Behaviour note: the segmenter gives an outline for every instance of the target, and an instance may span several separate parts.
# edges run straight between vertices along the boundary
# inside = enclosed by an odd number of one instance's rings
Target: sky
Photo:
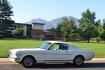
[[[53,19],[65,16],[72,16],[77,18],[81,18],[81,13],[87,9],[88,8],[92,11],[96,12],[96,15],[97,19],[101,19],[105,18],[105,0],[8,0],[12,6],[14,8],[12,9],[14,12],[14,16],[12,16],[12,19],[16,21],[17,22],[24,23],[30,21],[32,19],[40,18],[49,21]]]

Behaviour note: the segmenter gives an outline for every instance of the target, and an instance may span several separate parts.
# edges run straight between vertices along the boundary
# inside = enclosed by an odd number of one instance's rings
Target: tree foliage
[[[62,35],[61,24],[58,24],[57,29],[56,27],[56,32],[57,36],[62,37]]]
[[[105,19],[103,19],[103,24],[102,29],[103,27],[103,31],[101,35],[101,39],[105,41]]]
[[[95,18],[95,13],[90,11],[88,8],[86,11],[82,13],[82,16],[80,20],[80,28],[82,31],[82,35],[87,41],[88,39],[88,44],[89,42],[89,41],[91,38],[92,36],[93,38],[95,26],[95,20],[96,16]]]
[[[17,37],[23,37],[24,31],[23,29],[18,26],[16,28],[16,33],[15,33]]]
[[[105,19],[103,19],[103,28],[105,31]]]
[[[14,21],[12,20],[11,19],[12,14],[13,16],[13,12],[12,9],[11,11],[12,7],[8,1],[7,0],[4,0],[0,1],[0,35],[4,36],[5,37],[11,37],[13,35],[12,32],[13,28],[14,30],[13,25]]]
[[[105,29],[101,35],[101,39],[105,41]]]
[[[75,25],[75,24],[74,20],[70,19],[66,17],[65,16],[62,20],[61,24],[60,22],[61,26],[62,36],[64,37],[67,42],[71,33],[72,35]]]
[[[103,31],[103,29],[101,25],[101,20],[99,20],[101,19],[97,20],[95,24],[95,28],[94,37],[100,37]]]

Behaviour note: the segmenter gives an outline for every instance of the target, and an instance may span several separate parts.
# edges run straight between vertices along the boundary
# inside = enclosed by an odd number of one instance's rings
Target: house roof
[[[43,25],[48,22],[42,19],[38,18],[39,19],[33,19],[30,21],[26,23],[31,24],[36,24]]]
[[[14,23],[17,25],[30,25],[32,24],[20,23]]]
[[[33,24],[44,25],[46,24],[44,23],[31,23]]]

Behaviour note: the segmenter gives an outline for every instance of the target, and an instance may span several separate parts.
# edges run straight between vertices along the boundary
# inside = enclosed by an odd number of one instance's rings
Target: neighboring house
[[[41,41],[42,39],[50,39],[50,40],[57,39],[56,35],[54,33],[51,33],[51,32],[47,32],[44,30],[44,25],[45,25],[44,23],[36,23],[35,22],[30,24],[25,24],[25,23],[15,23],[15,30],[13,31],[15,35],[15,31],[17,26],[21,28],[24,30],[24,37],[30,37],[30,38],[34,38],[34,39],[40,39]],[[30,31],[29,31],[30,30]],[[29,33],[30,32],[30,33]]]
[[[41,39],[45,38],[44,37],[44,33],[43,26],[44,28],[44,23],[32,23],[32,35],[31,33],[32,38]]]
[[[43,39],[44,37],[44,25],[48,22],[42,19],[38,18],[39,19],[32,19],[31,21],[27,22],[27,24],[31,24],[32,25],[31,36],[32,38],[39,39]]]
[[[19,27],[22,28],[24,30],[24,34],[23,35],[24,37],[27,37],[28,36],[28,37],[36,38],[36,39],[39,39],[42,38],[44,34],[43,26],[45,25],[41,23],[32,23],[32,24],[25,24],[25,23],[15,23],[14,25],[15,25],[15,30],[13,32],[15,34],[16,33],[16,27]],[[29,30],[30,30],[30,31]],[[30,32],[30,33],[29,33]]]
[[[44,33],[44,26],[46,22],[41,19],[36,19],[38,20],[34,19],[26,23],[15,23],[15,30],[13,31],[15,34],[16,30],[15,32],[17,26],[23,29],[24,31],[24,35],[25,37],[29,37],[37,39],[44,39],[45,38],[44,35],[45,31]],[[29,32],[30,32],[30,33],[29,34]]]

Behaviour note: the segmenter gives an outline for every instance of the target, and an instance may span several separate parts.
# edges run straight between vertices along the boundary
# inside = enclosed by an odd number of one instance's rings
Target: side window
[[[57,50],[59,46],[59,44],[55,43],[54,45],[53,43],[49,49],[50,50]]]
[[[59,44],[59,48],[57,49],[62,50],[68,50],[69,45],[67,44],[61,43],[63,44]]]

